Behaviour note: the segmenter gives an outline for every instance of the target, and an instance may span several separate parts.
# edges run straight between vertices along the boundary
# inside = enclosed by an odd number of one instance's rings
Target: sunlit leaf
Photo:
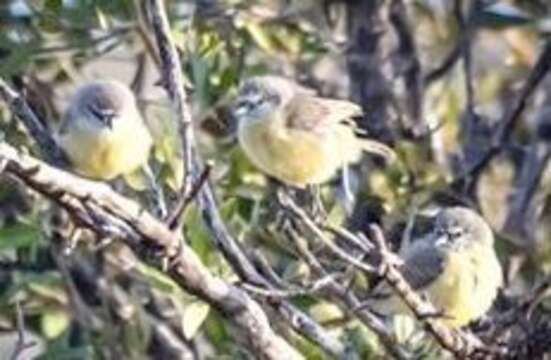
[[[142,264],[141,263],[140,268],[141,273],[145,276],[156,289],[169,294],[181,294],[182,292],[179,286],[166,274],[152,267]]]
[[[249,21],[245,23],[245,28],[251,37],[260,48],[269,53],[273,54],[275,51],[275,45],[270,35],[265,31],[263,27],[259,24],[253,21]]]
[[[107,15],[98,7],[95,8],[95,9],[97,20],[101,29],[106,30],[109,28],[108,19]]]
[[[43,273],[45,274],[27,275],[21,277],[26,280],[22,283],[31,291],[36,295],[45,299],[53,301],[63,305],[67,305],[69,301],[66,293],[65,293],[63,284],[59,276],[54,273]]]
[[[332,303],[326,302],[321,302],[309,308],[309,312],[312,317],[317,321],[321,323],[325,323],[329,322],[336,321],[343,319],[344,314],[340,308],[336,305]]]
[[[210,305],[204,302],[200,301],[194,301],[186,306],[183,316],[182,324],[184,336],[189,340],[193,338],[203,323],[206,319],[209,313],[210,309]]]
[[[46,338],[51,339],[55,338],[61,335],[69,327],[71,320],[70,316],[66,311],[62,310],[50,310],[43,313],[40,318],[40,322],[42,333]]]

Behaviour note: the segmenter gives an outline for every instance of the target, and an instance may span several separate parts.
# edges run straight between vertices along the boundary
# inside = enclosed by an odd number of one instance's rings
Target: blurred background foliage
[[[371,135],[392,144],[401,160],[388,168],[369,158],[354,168],[353,186],[359,197],[351,218],[347,220],[334,183],[322,188],[330,221],[363,232],[370,221],[380,222],[398,242],[405,222],[416,211],[435,205],[462,203],[477,208],[492,225],[498,237],[497,246],[507,277],[503,298],[521,297],[551,271],[551,173],[547,165],[551,120],[551,78],[546,78],[531,98],[505,148],[469,187],[453,182],[484,151],[531,70],[551,30],[551,5],[545,0],[473,1],[429,0],[389,1],[208,0],[186,1],[167,1],[175,39],[179,48],[202,155],[214,163],[211,179],[218,193],[222,212],[235,237],[266,259],[283,281],[303,286],[313,282],[312,275],[288,240],[278,232],[268,179],[253,168],[236,145],[229,105],[242,78],[265,73],[285,75],[317,90],[321,95],[356,100],[367,112],[359,122]],[[59,238],[94,238],[67,224],[66,215],[23,187],[3,178],[0,187],[0,358],[8,358],[18,336],[12,329],[23,319],[27,335],[36,343],[23,354],[48,359],[129,358],[160,358],[158,324],[168,324],[189,353],[199,358],[246,358],[252,355],[232,334],[227,320],[197,299],[185,293],[166,276],[134,258],[131,252],[116,243],[98,247],[92,242],[80,241],[73,250],[60,243]],[[0,76],[11,81],[54,131],[75,85],[97,78],[116,78],[131,85],[156,140],[154,163],[173,200],[181,171],[179,139],[164,92],[159,88],[158,58],[141,0],[3,0],[0,4]],[[310,295],[297,298],[295,303],[366,358],[381,356],[381,347],[367,329],[332,304]],[[189,242],[213,272],[232,282],[238,280],[212,243],[195,209],[189,208],[183,229]],[[37,150],[19,122],[0,103],[0,130],[5,141],[30,152]],[[275,322],[310,359],[324,358],[320,350]],[[422,356],[437,357],[423,336],[408,337],[408,344]],[[411,333],[411,322],[396,323],[398,333]],[[357,291],[365,291],[371,279],[357,279]],[[120,184],[115,184],[120,191],[140,197]],[[327,263],[334,271],[343,265]],[[533,178],[538,180],[532,190],[528,190]]]

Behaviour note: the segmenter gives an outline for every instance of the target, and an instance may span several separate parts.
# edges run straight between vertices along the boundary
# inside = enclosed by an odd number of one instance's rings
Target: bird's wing
[[[62,119],[57,131],[57,134],[61,136],[65,135],[69,130],[71,114],[70,116],[69,112],[73,110],[70,109],[62,118]]]
[[[399,269],[402,274],[411,287],[416,290],[423,289],[434,281],[443,270],[445,265],[445,255],[438,251],[431,246],[426,244],[414,244],[404,252],[403,258],[404,262]],[[386,284],[383,284],[372,291],[373,298],[378,299],[389,297],[392,293]]]
[[[348,121],[351,117],[358,116],[362,114],[361,108],[357,105],[348,101],[342,100],[335,100],[297,94],[289,102],[286,107],[287,119],[287,127],[291,129],[319,132],[329,131],[334,124],[345,123],[352,126],[353,122]]]

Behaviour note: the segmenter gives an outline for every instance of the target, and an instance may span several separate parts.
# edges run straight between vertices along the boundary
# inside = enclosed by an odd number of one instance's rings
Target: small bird
[[[352,102],[318,97],[312,91],[284,78],[273,76],[260,76],[247,79],[241,87],[235,103],[234,115],[238,121],[238,138],[241,146],[254,165],[267,174],[289,185],[300,188],[325,182],[335,175],[336,171],[354,162],[358,161],[363,151],[378,154],[387,159],[393,159],[395,154],[390,148],[379,142],[358,137],[359,130],[350,118],[361,115],[361,108]]]
[[[66,153],[75,171],[84,176],[99,180],[111,180],[122,175],[128,175],[147,165],[148,158],[153,142],[151,135],[143,120],[137,107],[135,98],[131,90],[121,82],[110,80],[91,82],[79,88],[73,98],[65,114],[58,132],[58,138],[61,146]]]
[[[428,235],[413,242],[402,250],[400,255],[403,260],[400,270],[406,280],[418,293],[426,295],[428,300],[435,306],[442,320],[450,327],[456,328],[466,325],[482,316],[488,311],[497,295],[498,288],[502,287],[503,279],[502,270],[494,249],[494,237],[492,231],[486,221],[474,211],[463,207],[449,207],[441,210],[436,217],[434,228]],[[368,302],[372,310],[383,315],[391,315],[397,313],[409,313],[408,309],[384,282],[372,291],[371,298]]]

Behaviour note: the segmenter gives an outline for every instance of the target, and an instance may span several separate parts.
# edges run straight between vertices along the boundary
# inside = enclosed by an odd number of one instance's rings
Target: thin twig
[[[526,107],[529,99],[547,74],[551,68],[551,41],[547,41],[539,58],[524,84],[511,109],[500,124],[491,141],[490,147],[486,151],[476,162],[469,167],[453,181],[452,185],[459,183],[469,177],[476,179],[481,172],[492,159],[501,152],[503,146],[509,139],[524,110]]]
[[[405,89],[409,89],[406,95],[407,110],[411,123],[406,125],[413,131],[415,136],[420,135],[425,129],[424,120],[422,114],[424,91],[421,74],[422,70],[418,55],[417,48],[412,28],[408,20],[406,5],[403,0],[392,0],[390,8],[389,20],[396,32],[398,39],[398,45],[394,62],[399,66],[395,71],[402,76],[405,84]]]
[[[26,341],[25,330],[24,316],[19,301],[16,301],[15,305],[16,317],[17,339],[14,350],[10,358],[12,360],[18,360],[22,359],[23,353],[28,349],[36,345],[36,341]]]
[[[279,289],[268,289],[259,287],[249,284],[241,284],[240,286],[249,292],[258,294],[272,299],[275,298],[289,298],[308,295],[312,295],[324,290],[328,285],[330,283],[336,281],[337,274],[330,274],[315,281],[311,284],[299,288],[287,289],[283,290]]]
[[[159,218],[163,218],[167,216],[167,208],[163,189],[162,184],[158,182],[153,170],[149,164],[147,164],[142,168],[146,178],[150,201],[151,205],[153,209],[153,213]]]
[[[211,165],[207,163],[204,168],[198,179],[194,181],[194,183],[189,193],[185,193],[181,192],[178,196],[177,202],[174,206],[171,215],[170,213],[164,222],[172,229],[177,229],[181,227],[181,219],[183,214],[187,208],[195,199],[199,192],[201,188],[208,180],[212,167]]]
[[[381,262],[378,267],[364,264],[359,260],[350,256],[341,249],[335,249],[336,245],[329,244],[322,231],[290,197],[286,197],[282,204],[294,215],[325,245],[336,255],[360,270],[369,274],[377,273],[381,275],[402,299],[419,320],[426,324],[429,331],[444,349],[448,350],[458,358],[472,357],[479,354],[490,355],[496,355],[495,351],[484,346],[479,340],[467,336],[459,330],[449,329],[442,321],[425,316],[429,314],[436,314],[437,312],[433,305],[421,298],[409,285],[397,268],[397,256],[388,249],[382,231],[376,226],[370,226],[371,238],[375,245]]]
[[[425,75],[424,80],[425,87],[427,87],[447,73],[456,63],[460,59],[461,53],[462,44],[463,39],[460,39],[458,42],[450,52],[445,58],[440,65],[435,68]]]
[[[398,343],[396,338],[381,320],[367,309],[361,308],[361,302],[354,293],[340,282],[334,281],[328,284],[327,293],[330,300],[336,303],[344,311],[355,316],[368,328],[376,334],[387,351],[390,354],[396,359],[411,359],[411,354]],[[288,230],[289,235],[295,244],[301,256],[317,276],[326,277],[328,274],[318,259],[309,249],[304,238],[294,231]]]
[[[165,3],[161,0],[149,0],[148,3],[151,16],[151,24],[156,40],[156,44],[161,61],[162,83],[167,92],[178,122],[178,126],[182,142],[182,150],[184,165],[183,169],[184,173],[181,194],[182,192],[187,198],[193,186],[193,182],[195,178],[193,154],[194,150],[194,139],[191,114],[188,108],[187,97],[184,87],[182,68],[176,48],[170,36],[171,31],[165,8]]]
[[[100,237],[111,236],[119,238],[138,251],[143,259],[152,253],[158,253],[160,257],[170,259],[169,275],[177,283],[191,293],[208,302],[215,308],[224,313],[246,337],[253,349],[267,359],[303,359],[299,353],[273,331],[266,315],[258,303],[249,297],[247,293],[210,273],[193,250],[183,242],[179,241],[179,236],[145,211],[136,203],[111,190],[107,185],[80,178],[67,172],[52,167],[28,155],[18,153],[15,149],[4,143],[0,143],[0,159],[6,159],[7,163],[4,173],[18,180],[52,200],[64,208],[82,225],[97,233]]]
[[[381,260],[381,274],[390,286],[400,297],[417,318],[425,324],[429,332],[438,342],[443,348],[451,352],[456,358],[461,359],[480,356],[494,356],[498,355],[497,350],[491,349],[483,345],[481,341],[473,337],[468,336],[459,330],[455,330],[447,327],[440,319],[427,316],[427,314],[436,314],[437,312],[433,305],[421,298],[406,281],[403,276],[393,263],[392,257],[389,257],[390,252],[386,245],[386,241],[381,230],[378,226],[372,225],[370,228],[371,238],[380,250]]]
[[[473,114],[474,110],[474,100],[475,96],[474,93],[473,78],[471,62],[472,59],[471,54],[471,38],[473,34],[473,26],[470,20],[471,16],[466,20],[463,14],[462,5],[464,1],[458,0],[454,0],[453,12],[459,27],[461,35],[460,48],[461,56],[463,59],[463,67],[465,79],[466,93],[466,106],[468,114]],[[476,0],[474,0],[468,14],[472,14],[477,5],[476,4]]]
[[[332,240],[328,238],[325,234],[308,215],[308,214],[295,203],[289,195],[284,192],[278,192],[281,204],[288,209],[304,223],[314,234],[329,250],[342,259],[362,270],[371,273],[375,273],[377,269],[368,264],[361,262],[365,254],[361,254],[361,256],[357,257],[352,256],[346,251],[337,246]]]
[[[178,121],[180,135],[182,139],[184,160],[184,169],[183,194],[190,194],[194,182],[200,175],[203,167],[202,162],[196,150],[190,110],[186,105],[186,96],[182,74],[182,66],[176,48],[170,35],[171,33],[162,0],[149,0],[148,2],[151,13],[151,24],[154,31],[160,58],[163,75],[163,84],[166,88],[176,113]],[[199,189],[196,199],[200,209],[206,228],[210,231],[215,244],[221,251],[238,275],[244,280],[257,285],[271,287],[273,286],[258,272],[239,245],[229,232],[220,214],[214,193],[209,183],[205,182]],[[273,305],[294,330],[318,344],[322,349],[337,357],[343,346],[332,348],[326,345],[336,343],[332,341],[327,343],[320,341],[319,333],[323,334],[323,339],[332,337],[321,330],[314,334],[311,329],[322,330],[313,322],[300,323],[292,321],[296,317],[303,318],[303,313],[292,305],[282,302]]]
[[[69,162],[67,157],[53,136],[38,118],[21,95],[10,88],[4,80],[0,77],[0,96],[9,106],[13,114],[23,122],[35,142],[39,145],[39,149],[44,157],[51,163],[59,167],[64,167],[68,166]]]

